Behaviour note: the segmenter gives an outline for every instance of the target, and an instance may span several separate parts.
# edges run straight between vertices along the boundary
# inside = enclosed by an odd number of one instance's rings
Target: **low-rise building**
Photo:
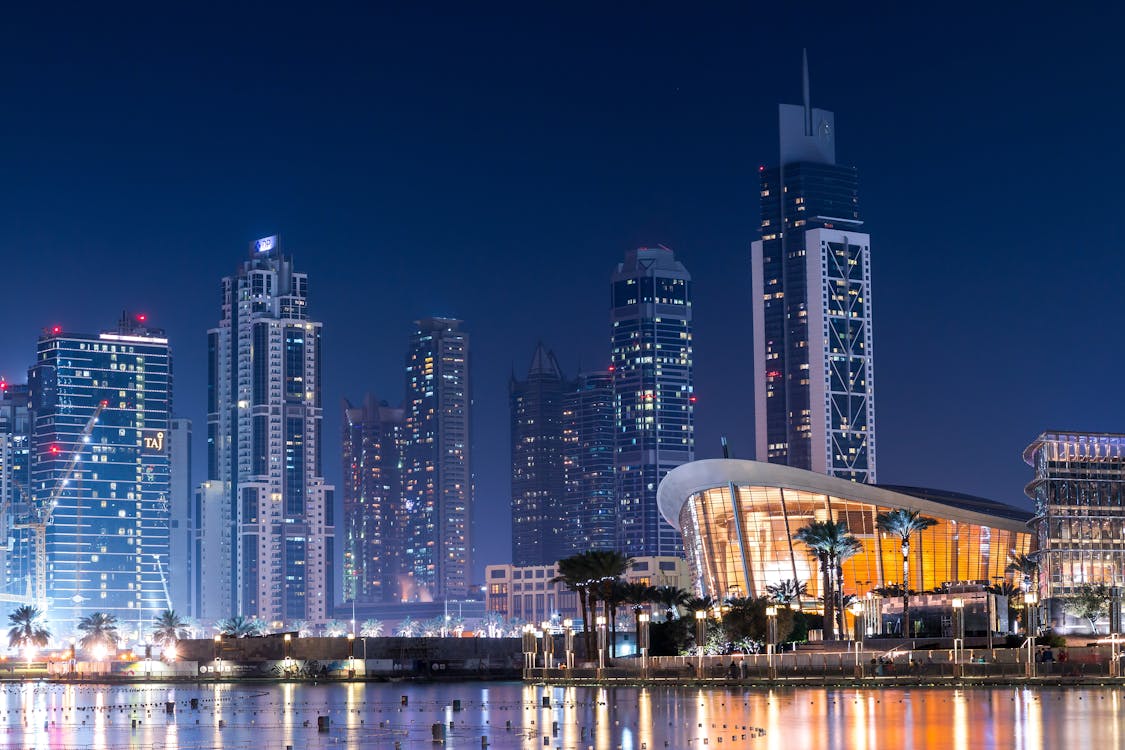
[[[568,589],[565,584],[553,582],[558,574],[557,564],[532,566],[492,565],[486,567],[487,611],[497,613],[506,618],[538,623],[556,618],[580,621],[581,614],[576,593]],[[623,577],[626,581],[655,586],[670,586],[691,590],[691,573],[686,561],[676,557],[636,557]]]

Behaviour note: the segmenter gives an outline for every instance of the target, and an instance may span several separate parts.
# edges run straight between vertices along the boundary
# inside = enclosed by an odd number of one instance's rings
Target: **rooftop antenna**
[[[802,73],[803,93],[805,136],[812,136],[812,122],[811,105],[810,88],[807,55],[807,48],[803,48],[802,55]]]
[[[726,436],[721,436],[721,440],[722,454],[724,459],[731,459],[731,454]]]

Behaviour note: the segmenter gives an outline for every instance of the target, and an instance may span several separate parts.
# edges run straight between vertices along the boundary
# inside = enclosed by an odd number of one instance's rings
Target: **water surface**
[[[287,748],[411,748],[481,748],[482,735],[494,750],[546,748],[613,750],[750,748],[767,750],[913,748],[1036,748],[1123,747],[1125,728],[1121,713],[1125,692],[1117,688],[859,689],[596,688],[531,686],[518,683],[332,684],[82,686],[12,683],[0,689],[0,748],[40,748],[208,750]],[[445,745],[433,744],[433,724],[444,725]],[[328,716],[329,732],[317,731],[320,716]],[[174,714],[164,713],[167,701],[174,702]],[[200,708],[189,708],[194,697]]]

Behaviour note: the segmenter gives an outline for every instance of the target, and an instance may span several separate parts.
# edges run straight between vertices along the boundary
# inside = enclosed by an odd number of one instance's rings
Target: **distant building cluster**
[[[121,631],[142,641],[158,614],[169,608],[208,624],[239,614],[277,628],[331,621],[346,607],[371,614],[409,606],[450,621],[450,606],[534,622],[575,615],[574,593],[554,581],[561,558],[606,549],[634,558],[625,578],[717,597],[763,596],[778,586],[805,584],[811,601],[824,596],[816,557],[794,541],[798,528],[814,522],[843,521],[859,547],[835,574],[848,593],[861,596],[897,585],[926,590],[1012,583],[1053,602],[1052,622],[1066,622],[1060,602],[1091,585],[1125,587],[1125,435],[1045,431],[1026,449],[1035,513],[954,492],[877,485],[871,238],[860,217],[857,169],[837,163],[834,114],[811,106],[806,64],[803,104],[779,107],[779,162],[759,169],[760,234],[750,250],[755,460],[696,460],[692,277],[673,251],[661,245],[628,250],[610,275],[603,363],[568,376],[551,349],[536,345],[526,372],[513,372],[509,381],[511,510],[510,562],[488,567],[483,587],[474,572],[474,519],[472,346],[464,321],[442,317],[420,318],[403,344],[403,380],[392,399],[344,400],[341,451],[323,435],[323,340],[308,281],[274,235],[257,240],[233,274],[222,279],[218,324],[207,332],[207,410],[204,433],[174,411],[172,345],[142,314],[125,312],[116,325],[92,334],[51,326],[40,336],[24,383],[0,381],[0,600],[38,605],[61,635],[96,611],[116,616]],[[919,510],[932,520],[902,552],[879,526],[879,515],[894,511]],[[324,457],[342,461],[342,517],[336,518],[336,488],[325,480]],[[207,477],[197,484],[190,473],[195,434],[206,442]]]

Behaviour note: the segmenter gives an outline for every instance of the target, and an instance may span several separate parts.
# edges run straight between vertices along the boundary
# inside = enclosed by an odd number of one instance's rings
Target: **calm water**
[[[446,748],[480,748],[483,734],[495,750],[551,748],[613,750],[677,748],[800,750],[806,748],[1116,748],[1125,745],[1125,691],[1111,688],[1071,689],[828,689],[764,690],[641,688],[548,688],[511,683],[460,683],[456,684],[365,684],[237,686],[67,686],[12,684],[0,689],[0,748],[163,748],[170,749],[365,748],[433,748],[432,725],[439,721],[447,727]],[[317,716],[330,716],[330,732],[317,732]],[[165,715],[164,703],[175,701],[175,715]],[[199,710],[189,709],[191,697],[199,699]],[[550,697],[551,708],[541,708],[542,696]],[[462,701],[462,711],[451,710],[454,699]],[[400,706],[401,695],[408,695],[409,706]]]

